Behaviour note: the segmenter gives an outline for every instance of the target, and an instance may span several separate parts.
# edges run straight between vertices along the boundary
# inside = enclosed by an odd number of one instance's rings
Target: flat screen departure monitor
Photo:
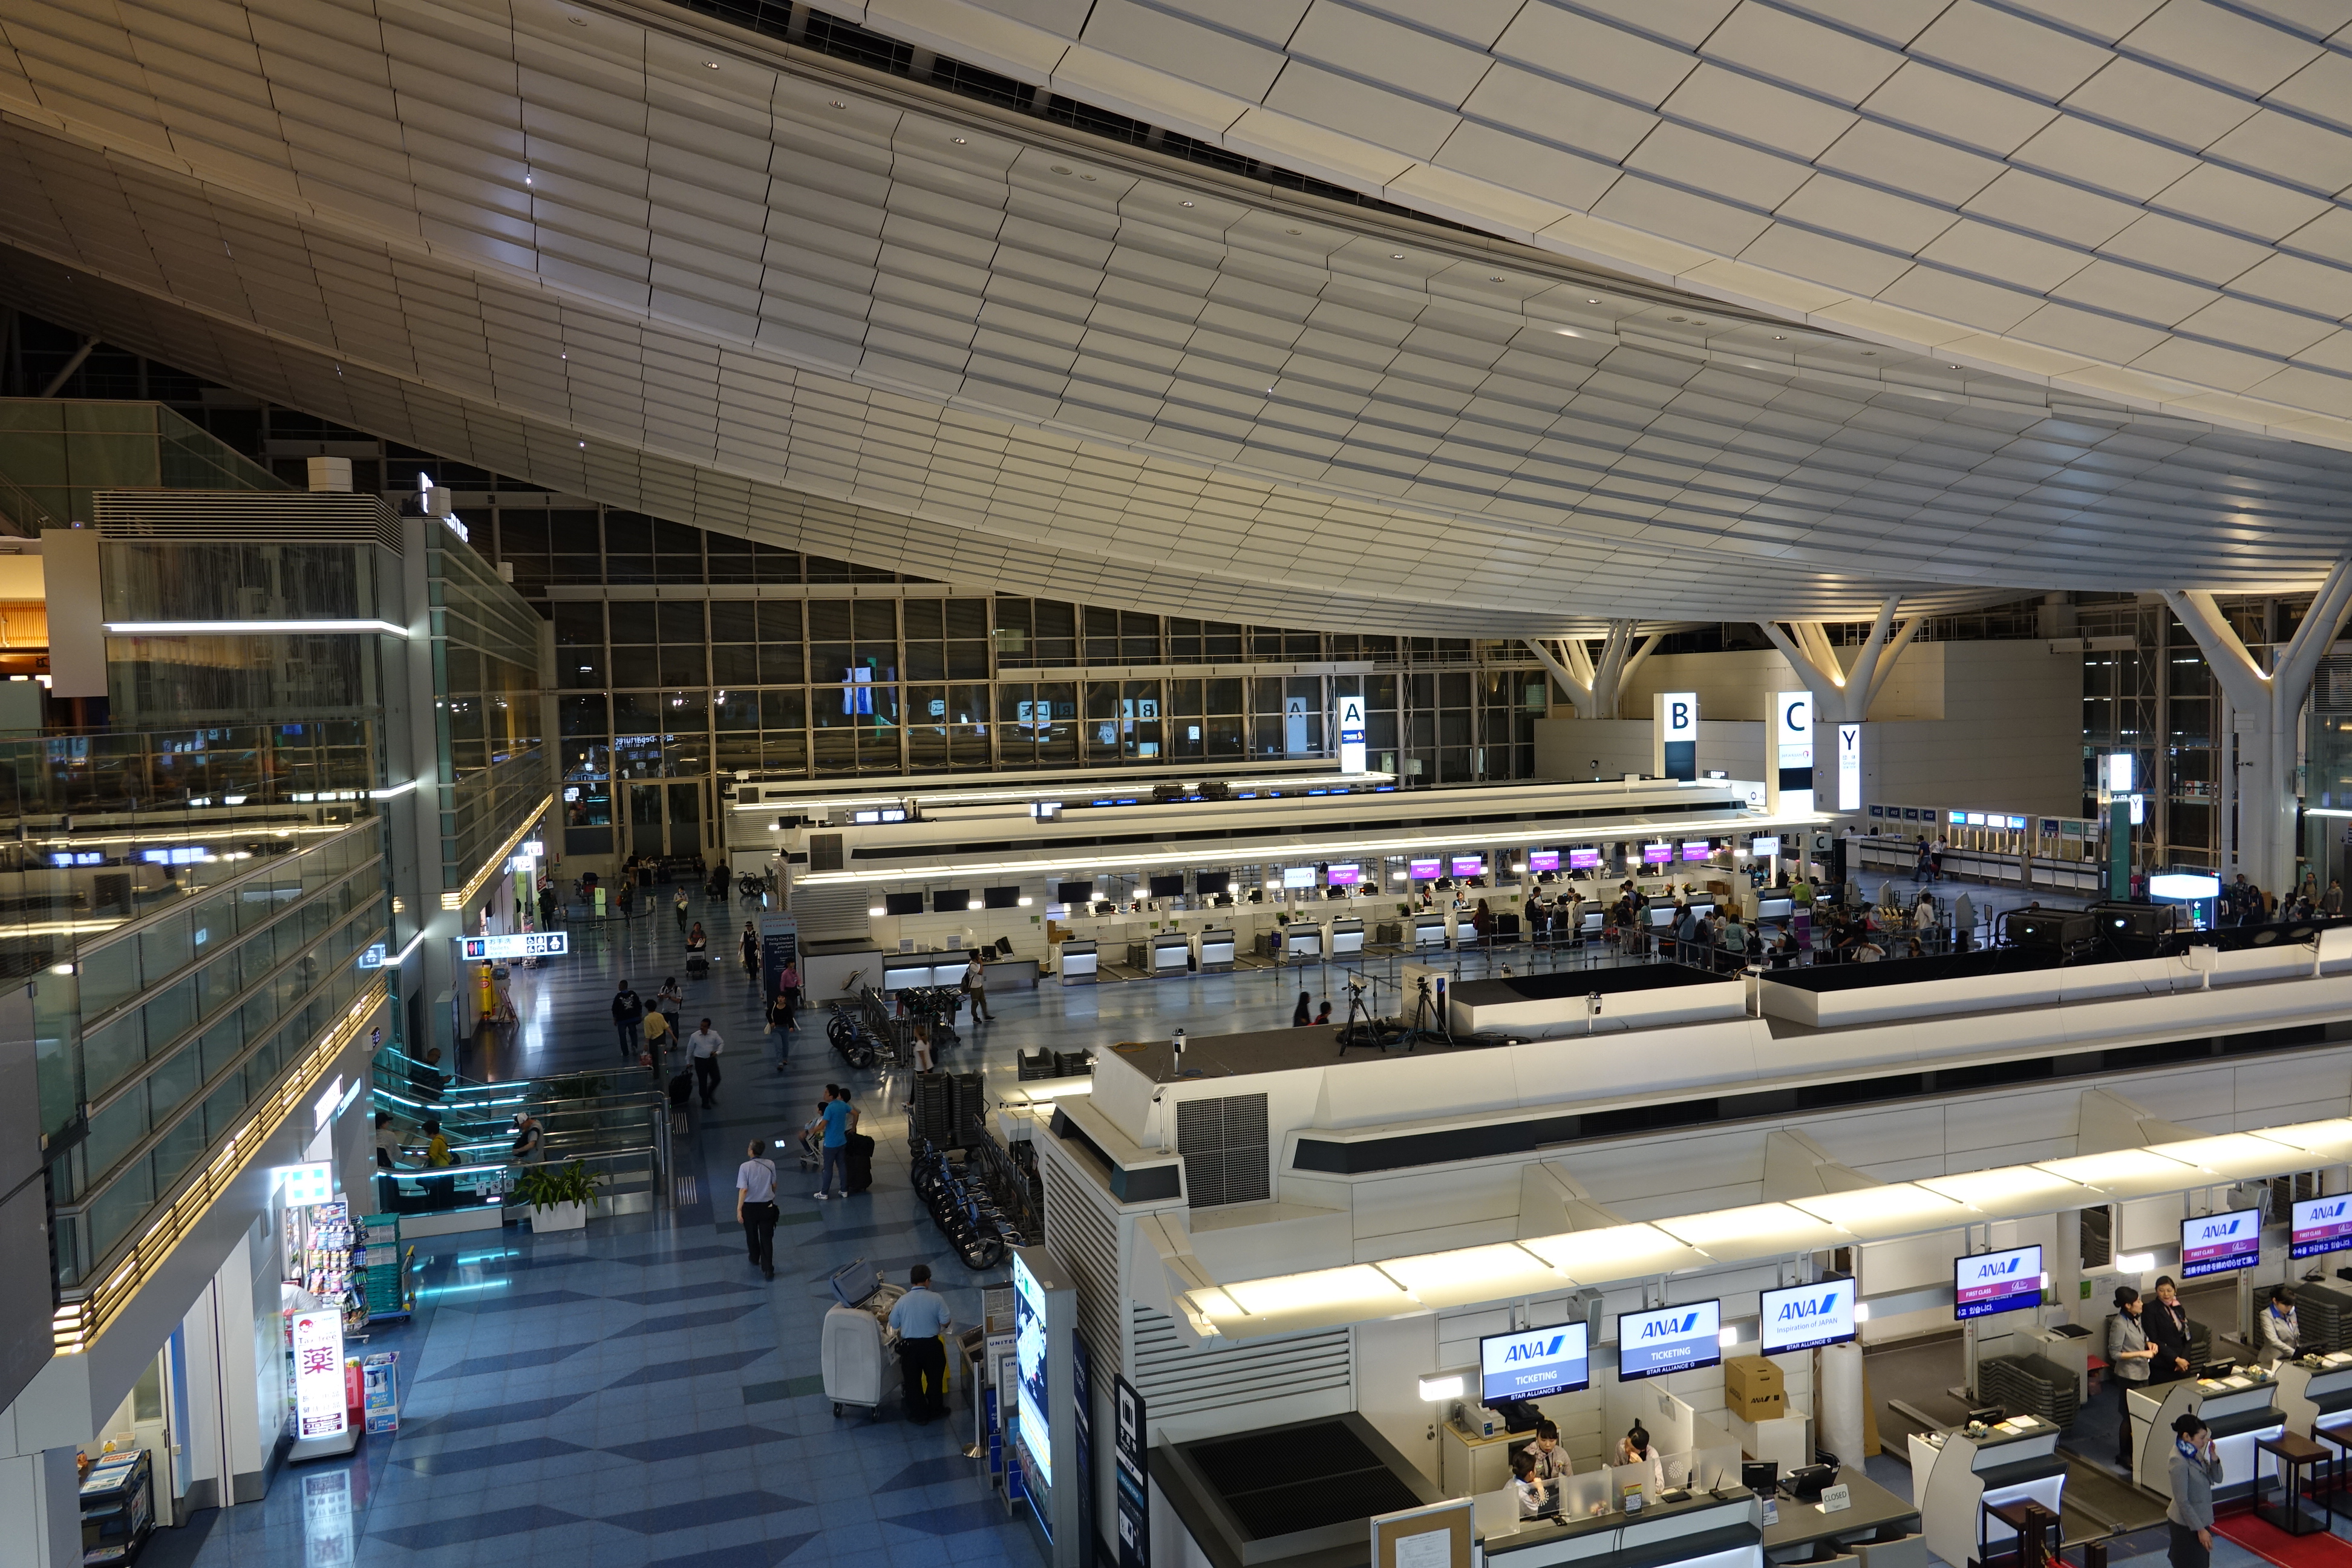
[[[1286,867],[1283,868],[1282,884],[1285,889],[1302,889],[1314,888],[1316,881],[1316,872],[1312,866],[1300,867]]]
[[[1328,886],[1336,888],[1360,885],[1362,879],[1360,866],[1354,864],[1330,864],[1326,868],[1326,881]]]
[[[1016,886],[994,887],[984,889],[982,895],[984,909],[1010,909],[1019,907],[1021,895],[1020,887]]]
[[[1857,1338],[1856,1281],[1850,1278],[1824,1279],[1810,1285],[1761,1292],[1761,1352],[1766,1356],[1846,1342]]]
[[[2252,1267],[2260,1261],[2261,1234],[2261,1210],[2244,1209],[2189,1218],[2181,1222],[2180,1278],[2190,1279]]]
[[[1587,1389],[1591,1381],[1588,1324],[1580,1321],[1479,1339],[1479,1404],[1490,1407],[1512,1400],[1535,1399]]]
[[[969,890],[960,889],[933,890],[931,901],[932,911],[938,913],[961,912],[968,910],[971,901]]]
[[[1558,850],[1529,850],[1527,858],[1527,868],[1530,873],[1556,872],[1560,869],[1561,857]]]
[[[1181,872],[1173,874],[1152,874],[1149,879],[1150,895],[1154,898],[1169,898],[1181,897],[1183,892],[1183,877]]]
[[[1569,851],[1569,865],[1571,869],[1597,869],[1601,864],[1601,852],[1598,847],[1575,848]]]
[[[1203,896],[1228,892],[1231,886],[1231,872],[1224,870],[1197,870],[1194,875],[1196,891]]]
[[[1959,1321],[2038,1306],[2045,1283],[2039,1244],[2004,1251],[1960,1257],[1955,1259],[1955,1317]]]
[[[1649,843],[1643,847],[1642,857],[1643,865],[1662,865],[1671,863],[1674,854],[1674,846],[1666,843]]]
[[[1685,841],[1681,846],[1681,859],[1686,862],[1704,861],[1709,858],[1713,852],[1712,841]]]
[[[1090,881],[1065,881],[1057,883],[1055,901],[1076,908],[1093,900],[1094,884]]]
[[[1450,865],[1451,876],[1464,878],[1483,876],[1486,872],[1486,864],[1482,856],[1451,857]]]
[[[1413,879],[1431,880],[1436,879],[1442,873],[1442,861],[1434,858],[1424,859],[1415,858],[1409,861],[1408,869],[1409,877]]]
[[[919,892],[906,893],[886,893],[884,900],[885,913],[890,916],[918,915],[923,912],[925,902],[924,895]]]
[[[2299,1258],[2352,1247],[2352,1195],[2340,1195],[2299,1201],[2292,1205],[2291,1257]]]
[[[1778,857],[1781,851],[1781,839],[1776,836],[1759,836],[1750,838],[1749,848],[1751,855],[1760,858]]]
[[[1718,1365],[1722,1359],[1719,1300],[1618,1315],[1619,1377],[1620,1383]]]

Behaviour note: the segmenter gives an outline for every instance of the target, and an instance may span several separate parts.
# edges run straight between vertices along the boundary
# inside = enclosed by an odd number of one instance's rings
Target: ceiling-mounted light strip
[[[282,620],[246,620],[104,622],[104,631],[110,636],[166,636],[268,635],[307,633],[348,634],[378,634],[408,637],[410,628],[380,619],[289,619]]]

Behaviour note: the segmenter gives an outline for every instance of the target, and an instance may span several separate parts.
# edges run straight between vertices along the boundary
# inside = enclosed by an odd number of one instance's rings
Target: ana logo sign
[[[1655,1318],[1643,1325],[1640,1336],[1644,1341],[1684,1337],[1691,1332],[1696,1326],[1700,1314],[1695,1310],[1684,1315]]]
[[[1502,1359],[1506,1364],[1549,1358],[1557,1355],[1565,1344],[1566,1334],[1555,1334],[1547,1340],[1539,1337],[1532,1341],[1517,1342],[1507,1346]]]
[[[2199,1236],[2200,1241],[2211,1241],[2227,1239],[2242,1234],[2242,1226],[2241,1217],[2234,1216],[2221,1222],[2205,1222],[2200,1226]]]
[[[2022,1254],[2013,1254],[1992,1262],[1980,1266],[1978,1271],[1982,1279],[2014,1274],[2022,1261]]]
[[[1795,1325],[1806,1321],[1836,1312],[1841,1302],[1835,1293],[1814,1299],[1801,1299],[1783,1303],[1777,1316],[1779,1321],[1785,1325]]]

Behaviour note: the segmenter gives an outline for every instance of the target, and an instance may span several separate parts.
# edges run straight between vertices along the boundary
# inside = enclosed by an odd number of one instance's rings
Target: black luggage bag
[[[845,1139],[845,1191],[849,1194],[862,1193],[870,1189],[873,1181],[872,1167],[875,1142],[871,1136],[851,1131]]]

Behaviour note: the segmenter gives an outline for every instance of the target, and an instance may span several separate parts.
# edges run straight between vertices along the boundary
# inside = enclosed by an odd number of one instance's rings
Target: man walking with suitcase
[[[898,1334],[908,1419],[921,1425],[949,1414],[945,1398],[946,1351],[941,1338],[950,1326],[950,1316],[943,1299],[929,1288],[930,1271],[927,1265],[915,1264],[909,1271],[909,1289],[890,1310],[888,1324]]]
[[[723,1047],[723,1039],[712,1029],[710,1018],[704,1017],[697,1032],[687,1038],[688,1053],[696,1076],[702,1109],[714,1109],[714,1094],[720,1079],[718,1058]]]

